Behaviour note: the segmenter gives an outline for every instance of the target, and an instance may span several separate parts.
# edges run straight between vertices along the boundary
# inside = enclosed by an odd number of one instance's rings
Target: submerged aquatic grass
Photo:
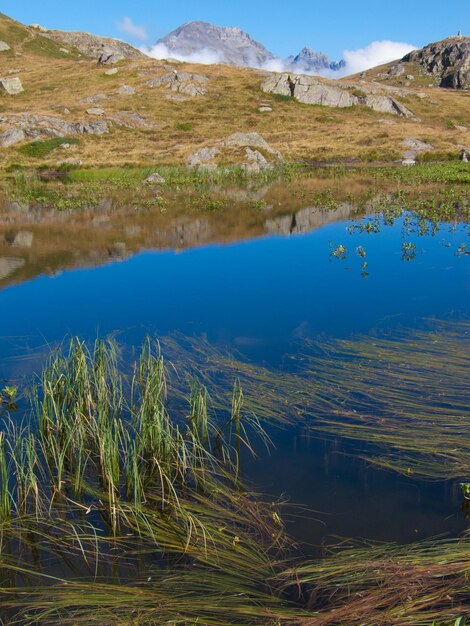
[[[458,445],[463,458],[458,465],[449,406],[468,420],[468,399],[462,374],[468,358],[464,341],[469,324],[460,321],[392,339],[376,337],[306,345],[302,359],[282,373],[259,368],[220,353],[203,341],[167,339],[159,347],[147,341],[133,369],[122,367],[119,348],[111,342],[97,342],[92,349],[78,339],[51,359],[35,388],[32,419],[19,426],[8,419],[0,440],[0,566],[2,619],[7,623],[144,625],[165,624],[304,626],[449,624],[470,611],[470,544],[468,536],[407,546],[343,544],[315,561],[304,562],[287,535],[277,507],[246,491],[240,481],[241,450],[253,451],[252,432],[263,433],[259,419],[299,420],[312,428],[336,434],[342,423],[345,436],[354,440],[358,421],[375,433],[386,432],[375,461],[388,457],[400,470],[404,451],[423,474],[434,428],[443,435],[435,460],[446,459],[449,473],[462,471],[466,465],[464,437]],[[403,425],[423,436],[410,450],[402,436]],[[171,356],[178,375],[171,376],[162,352]],[[436,375],[449,364],[449,372],[439,378],[443,387],[436,387]],[[385,414],[374,421],[376,405]],[[184,390],[190,379],[190,396]]]

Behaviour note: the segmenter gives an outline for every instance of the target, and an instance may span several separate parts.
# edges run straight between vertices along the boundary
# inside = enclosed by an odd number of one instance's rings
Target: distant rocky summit
[[[470,37],[462,36],[456,36],[447,38],[438,42],[430,44],[422,49],[411,52],[402,59],[403,62],[413,62],[423,66],[426,70],[440,81],[440,86],[458,89],[466,89],[470,88]]]
[[[210,52],[221,63],[236,66],[262,66],[268,61],[274,59],[274,55],[270,52],[260,43],[255,40],[247,33],[236,27],[220,27],[201,21],[193,21],[183,25],[159,40],[156,45],[163,44],[173,55],[187,57],[197,53]]]
[[[110,38],[93,35],[88,33],[71,31],[50,30],[36,26],[42,36],[74,48],[84,55],[90,57],[98,59],[104,55],[106,64],[113,64],[126,59],[138,59],[144,57],[143,53],[138,50],[129,44],[119,40]]]
[[[304,47],[296,57],[289,57],[286,62],[292,67],[293,71],[312,73],[320,72],[326,70],[337,71],[343,68],[346,64],[344,60],[337,62],[333,61],[325,54],[321,52],[317,52],[308,47]]]

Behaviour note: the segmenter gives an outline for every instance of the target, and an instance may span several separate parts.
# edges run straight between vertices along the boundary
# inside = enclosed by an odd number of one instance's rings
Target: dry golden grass
[[[256,70],[217,66],[180,65],[180,70],[202,73],[209,77],[208,95],[181,102],[166,99],[170,92],[163,88],[150,88],[145,84],[148,79],[166,73],[165,62],[145,58],[120,63],[118,75],[109,76],[92,60],[81,58],[72,50],[69,55],[61,53],[58,44],[44,39],[38,33],[0,16],[0,38],[13,42],[12,51],[0,54],[0,76],[7,75],[8,70],[16,69],[26,91],[17,96],[0,95],[0,115],[25,112],[57,115],[75,121],[90,119],[85,110],[93,105],[80,104],[80,99],[104,92],[110,97],[99,104],[105,111],[105,119],[124,111],[134,111],[144,116],[153,127],[132,129],[114,126],[108,136],[81,136],[79,145],[71,151],[56,150],[46,159],[38,161],[21,154],[16,146],[2,152],[0,164],[4,166],[14,163],[31,164],[54,163],[67,157],[77,158],[88,166],[121,165],[126,163],[183,164],[189,154],[204,145],[210,145],[236,131],[256,131],[290,160],[330,160],[358,157],[365,160],[389,160],[399,158],[404,149],[399,143],[408,136],[432,142],[437,156],[442,153],[458,153],[460,145],[470,145],[470,133],[451,128],[451,120],[458,125],[470,127],[470,93],[420,86],[418,90],[427,94],[423,100],[412,94],[399,99],[417,115],[412,120],[374,112],[363,107],[341,109],[304,105],[292,100],[281,100],[260,91],[264,73]],[[123,84],[134,86],[138,93],[130,96],[118,95],[117,90]],[[258,107],[263,102],[270,103],[273,113],[258,113]],[[177,130],[178,124],[192,124],[192,131]],[[357,78],[356,83],[359,89],[365,84]],[[69,109],[71,114],[63,115],[63,108]]]

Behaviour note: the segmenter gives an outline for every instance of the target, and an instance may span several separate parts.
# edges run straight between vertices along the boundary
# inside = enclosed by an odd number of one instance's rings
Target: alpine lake
[[[429,165],[405,169],[306,169],[257,178],[204,176],[192,179],[177,172],[162,172],[166,183],[145,184],[146,172],[87,172],[73,176],[11,174],[4,179],[0,201],[0,618],[4,624],[269,625],[462,625],[470,612],[470,314],[470,171],[467,164]]]

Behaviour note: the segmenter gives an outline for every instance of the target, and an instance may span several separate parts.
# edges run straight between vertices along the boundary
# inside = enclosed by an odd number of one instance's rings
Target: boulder
[[[21,141],[25,140],[26,136],[23,130],[19,129],[12,128],[0,133],[0,147],[6,148],[21,142]]]
[[[103,73],[107,76],[111,76],[114,75],[118,73],[118,69],[116,68],[112,68],[107,70]]]
[[[155,172],[151,174],[146,178],[145,182],[149,184],[161,184],[165,183],[165,180],[159,173]]]
[[[16,95],[24,91],[21,81],[18,77],[11,77],[9,78],[4,78],[0,79],[0,92],[2,91],[7,93],[11,95]]]
[[[258,112],[262,113],[266,113],[271,112],[273,111],[272,107],[265,105],[260,105],[262,106],[258,107]]]
[[[118,90],[118,94],[121,95],[132,95],[136,94],[136,90],[134,87],[127,85],[122,85]]]
[[[7,51],[11,49],[9,45],[5,42],[4,41],[0,41],[0,52]]]
[[[94,107],[95,108],[90,108],[86,110],[87,115],[100,116],[104,115],[104,111],[102,108]]]
[[[109,133],[109,127],[106,121],[102,120],[95,120],[97,121],[90,122],[82,126],[82,132],[86,134],[97,135],[101,135]]]

